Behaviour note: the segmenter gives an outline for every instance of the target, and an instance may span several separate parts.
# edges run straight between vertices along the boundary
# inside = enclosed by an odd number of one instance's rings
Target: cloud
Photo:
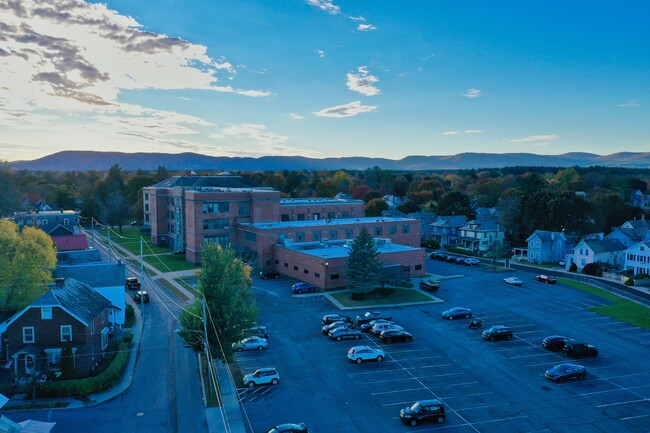
[[[427,61],[431,59],[437,55],[435,53],[431,53],[431,54],[425,56],[420,59],[422,61]]]
[[[510,142],[516,143],[517,142],[532,142],[553,141],[558,139],[561,138],[557,135],[549,134],[551,135],[537,135],[525,137],[523,138],[513,139],[507,140]]]
[[[462,132],[456,131],[445,131],[440,134],[444,136],[457,135],[461,133]]]
[[[618,106],[620,107],[627,108],[636,108],[640,106],[639,102],[637,100],[633,99],[632,100],[628,100],[627,102],[619,104]]]
[[[300,115],[293,113],[289,113],[288,117],[293,120],[300,120],[304,119],[304,117]]]
[[[211,134],[209,137],[215,140],[227,140],[230,145],[217,148],[219,154],[231,156],[248,156],[257,157],[271,154],[274,155],[296,155],[296,154],[313,157],[318,156],[318,152],[312,150],[299,148],[289,145],[290,137],[269,131],[267,126],[262,124],[247,123],[243,124],[232,124],[220,129],[216,132]],[[247,147],[255,150],[246,150]]]
[[[340,14],[340,7],[333,4],[333,2],[329,0],[305,0],[309,4],[315,6],[328,13],[334,15]]]
[[[370,31],[378,29],[373,25],[371,24],[359,24],[357,28],[357,30],[362,31]]]
[[[480,130],[466,129],[468,130],[460,131],[446,131],[441,133],[441,135],[446,136],[454,135],[467,134],[481,133],[484,130]]]
[[[378,107],[376,106],[366,106],[362,105],[361,101],[355,101],[350,103],[324,109],[317,112],[313,112],[314,115],[318,117],[339,118],[343,118],[356,116],[363,113],[369,112],[376,111]]]
[[[321,49],[317,49],[316,51],[318,54],[320,58],[324,58],[325,56],[325,52]]]
[[[469,88],[463,96],[470,99],[477,98],[480,96],[481,96],[482,92],[480,89]]]
[[[377,77],[369,74],[366,66],[362,66],[357,68],[358,73],[351,72],[346,75],[347,79],[346,84],[349,89],[367,96],[373,96],[379,94],[380,90],[372,84],[380,81]]]

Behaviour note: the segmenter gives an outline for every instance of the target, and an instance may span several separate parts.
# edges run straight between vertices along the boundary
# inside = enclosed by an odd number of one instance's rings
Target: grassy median
[[[433,298],[416,290],[410,289],[405,289],[395,288],[390,290],[391,294],[383,294],[380,290],[367,294],[363,300],[352,300],[352,292],[344,291],[346,292],[329,293],[333,298],[346,307],[367,307],[385,305],[415,303],[429,302],[436,301],[438,298]]]

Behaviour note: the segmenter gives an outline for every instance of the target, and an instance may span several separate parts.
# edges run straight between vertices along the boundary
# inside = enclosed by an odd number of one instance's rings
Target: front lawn
[[[416,290],[410,289],[403,289],[395,288],[390,295],[385,295],[380,293],[380,289],[366,295],[363,300],[352,300],[352,292],[345,292],[329,293],[333,298],[346,307],[362,307],[380,305],[403,304],[408,303],[431,302],[432,298]]]
[[[598,313],[644,329],[650,329],[650,309],[645,306],[625,299],[601,289],[591,285],[573,280],[564,278],[558,278],[558,282],[577,289],[584,291],[612,302],[612,305],[591,307],[588,309]]]
[[[165,255],[147,256],[144,257],[145,262],[151,265],[160,271],[161,273],[172,272],[195,269],[199,269],[201,265],[196,265],[186,261],[184,254],[163,254]]]

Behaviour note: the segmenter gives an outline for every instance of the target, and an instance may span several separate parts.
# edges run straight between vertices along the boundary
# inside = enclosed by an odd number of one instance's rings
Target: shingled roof
[[[595,253],[602,253],[607,252],[620,251],[628,248],[618,240],[610,240],[606,239],[604,240],[588,240],[582,241]]]
[[[67,278],[64,282],[62,287],[57,286],[44,294],[32,303],[30,307],[53,306],[59,306],[67,311],[87,326],[103,311],[112,305],[109,300],[86,284],[71,278]]]
[[[60,265],[54,270],[53,274],[55,278],[71,278],[82,282],[94,288],[107,287],[123,286],[126,278],[126,266],[124,262],[118,263],[97,262],[77,265],[72,266]]]

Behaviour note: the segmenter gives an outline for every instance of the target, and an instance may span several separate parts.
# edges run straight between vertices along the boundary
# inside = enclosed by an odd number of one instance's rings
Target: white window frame
[[[36,342],[35,341],[35,328],[33,327],[23,327],[22,329],[23,339],[23,343],[27,344]],[[26,330],[27,331],[29,331],[27,330],[31,330],[31,339],[26,338],[28,337]]]
[[[52,319],[52,307],[41,307],[41,319],[43,320],[47,320]]]
[[[102,350],[105,350],[108,346],[108,337],[109,329],[110,328],[106,327],[102,330],[101,334],[101,338]]]
[[[72,325],[61,325],[60,328],[60,337],[62,342],[68,341],[72,341]],[[68,333],[66,333],[64,334],[64,330],[69,330],[69,338],[70,339],[66,339],[65,340],[64,335],[67,335]]]

